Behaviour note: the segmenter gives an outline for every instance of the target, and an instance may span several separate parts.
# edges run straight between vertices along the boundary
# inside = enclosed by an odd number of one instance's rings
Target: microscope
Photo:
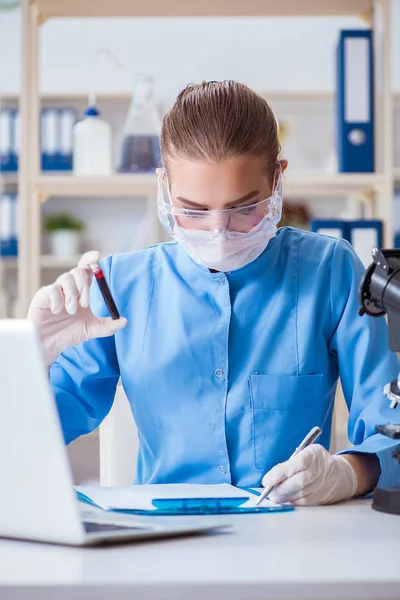
[[[367,269],[361,284],[360,293],[361,307],[359,311],[360,316],[367,314],[372,317],[379,317],[387,315],[389,334],[389,344],[391,351],[400,352],[400,249],[392,249],[384,250],[374,247],[372,251],[373,262]],[[400,487],[384,489],[375,488],[372,508],[378,511],[395,514],[400,514]],[[386,384],[384,392],[390,402],[390,407],[395,409],[400,402],[400,372],[397,379]],[[377,432],[394,439],[400,439],[400,424],[383,424],[375,426]],[[393,460],[400,462],[400,442],[393,452]]]

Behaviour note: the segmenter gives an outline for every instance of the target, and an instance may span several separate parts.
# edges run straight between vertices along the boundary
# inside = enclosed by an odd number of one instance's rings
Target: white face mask
[[[195,262],[210,269],[223,272],[228,272],[237,270],[252,262],[262,254],[269,242],[276,234],[277,228],[268,221],[260,222],[256,228],[250,233],[244,234],[232,232],[232,237],[228,238],[222,233],[216,233],[211,241],[209,231],[190,230],[185,228],[183,236],[177,236],[178,241]],[[199,241],[201,237],[205,237],[203,241]],[[177,230],[181,229],[179,226],[175,226]]]

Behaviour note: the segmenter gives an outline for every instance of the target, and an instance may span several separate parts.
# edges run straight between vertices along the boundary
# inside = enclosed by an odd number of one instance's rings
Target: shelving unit
[[[0,190],[8,186],[17,186],[18,184],[18,173],[14,172],[1,172],[0,175]]]
[[[110,2],[106,0],[55,0],[34,0],[42,19],[54,17],[100,17],[187,16],[300,16],[371,15],[373,4],[370,0],[285,0],[278,2],[274,0],[219,0],[203,0],[199,2],[191,0],[175,0],[167,2],[163,0],[149,0],[145,3],[133,0],[114,0]]]
[[[109,196],[120,197],[135,196],[139,197],[156,195],[157,177],[153,175],[115,175],[104,177],[79,177],[72,175],[56,176],[52,175],[41,175],[32,184],[42,201],[50,197],[65,196],[72,197],[105,197]],[[285,177],[285,189],[287,193],[294,196],[303,195],[323,197],[360,195],[371,198],[382,190],[385,184],[385,179],[383,175],[373,173],[369,174],[329,174],[311,171],[289,171]]]
[[[285,177],[286,185],[285,192],[294,196],[301,195],[312,197],[344,197],[357,196],[372,200],[374,196],[381,193],[385,186],[386,181],[384,175],[376,173],[358,174],[328,174],[316,172],[298,172],[289,170]]]
[[[126,174],[107,176],[90,177],[82,176],[76,176],[72,175],[41,175],[31,183],[36,193],[40,196],[42,201],[50,197],[60,196],[75,197],[89,196],[90,197],[131,197],[155,196],[157,183],[156,175],[138,174],[130,175]]]
[[[19,182],[20,214],[20,237],[18,278],[19,296],[19,314],[25,315],[31,298],[40,285],[40,267],[47,263],[41,259],[40,234],[40,204],[53,196],[84,197],[115,196],[146,197],[150,222],[150,243],[158,240],[158,224],[155,201],[156,177],[151,175],[115,175],[105,178],[41,175],[40,170],[39,139],[39,119],[40,101],[38,85],[39,41],[40,25],[50,18],[77,17],[204,16],[313,16],[362,15],[379,33],[382,40],[382,54],[375,57],[376,72],[382,74],[380,93],[376,89],[377,123],[376,149],[377,173],[348,175],[305,172],[287,172],[287,194],[329,197],[356,197],[369,203],[372,214],[387,224],[392,222],[393,167],[392,98],[390,84],[390,4],[387,0],[266,0],[205,0],[198,2],[191,0],[150,0],[146,3],[132,0],[22,0],[22,85],[20,102],[22,135]],[[389,243],[390,235],[387,226],[385,244]],[[380,7],[381,19],[376,13]]]
[[[40,267],[43,269],[60,269],[58,268],[69,270],[78,264],[79,258],[80,260],[80,255],[78,256],[58,257],[58,256],[42,254],[40,257]],[[9,257],[11,258],[4,258],[2,261],[2,267],[5,269],[16,269],[18,265],[17,264],[17,258]]]
[[[308,90],[272,89],[270,90],[260,90],[260,94],[270,100],[276,99],[299,100],[334,100],[334,92],[327,90]],[[40,98],[43,103],[47,103],[77,101],[87,102],[88,96],[87,92],[76,92],[67,91],[55,93],[41,93]],[[100,105],[104,101],[123,101],[130,102],[132,95],[128,92],[121,91],[119,92],[98,92],[97,100]],[[0,93],[0,105],[16,105],[19,101],[19,95],[10,93]],[[391,92],[395,100],[400,100],[400,90]]]

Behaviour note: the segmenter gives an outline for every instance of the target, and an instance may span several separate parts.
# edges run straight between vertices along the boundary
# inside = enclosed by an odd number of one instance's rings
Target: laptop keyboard
[[[110,532],[114,531],[117,532],[139,530],[145,530],[145,528],[133,526],[125,526],[119,525],[109,524],[98,522],[93,522],[83,521],[83,525],[85,529],[86,533],[93,533]]]

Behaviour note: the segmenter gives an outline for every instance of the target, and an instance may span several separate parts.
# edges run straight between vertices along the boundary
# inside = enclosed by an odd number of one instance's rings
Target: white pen
[[[299,445],[290,457],[291,458],[298,454],[301,451],[310,445],[317,440],[317,438],[322,434],[322,429],[317,426],[312,428]],[[264,489],[257,501],[255,506],[258,506],[271,492],[276,485],[272,485]]]

